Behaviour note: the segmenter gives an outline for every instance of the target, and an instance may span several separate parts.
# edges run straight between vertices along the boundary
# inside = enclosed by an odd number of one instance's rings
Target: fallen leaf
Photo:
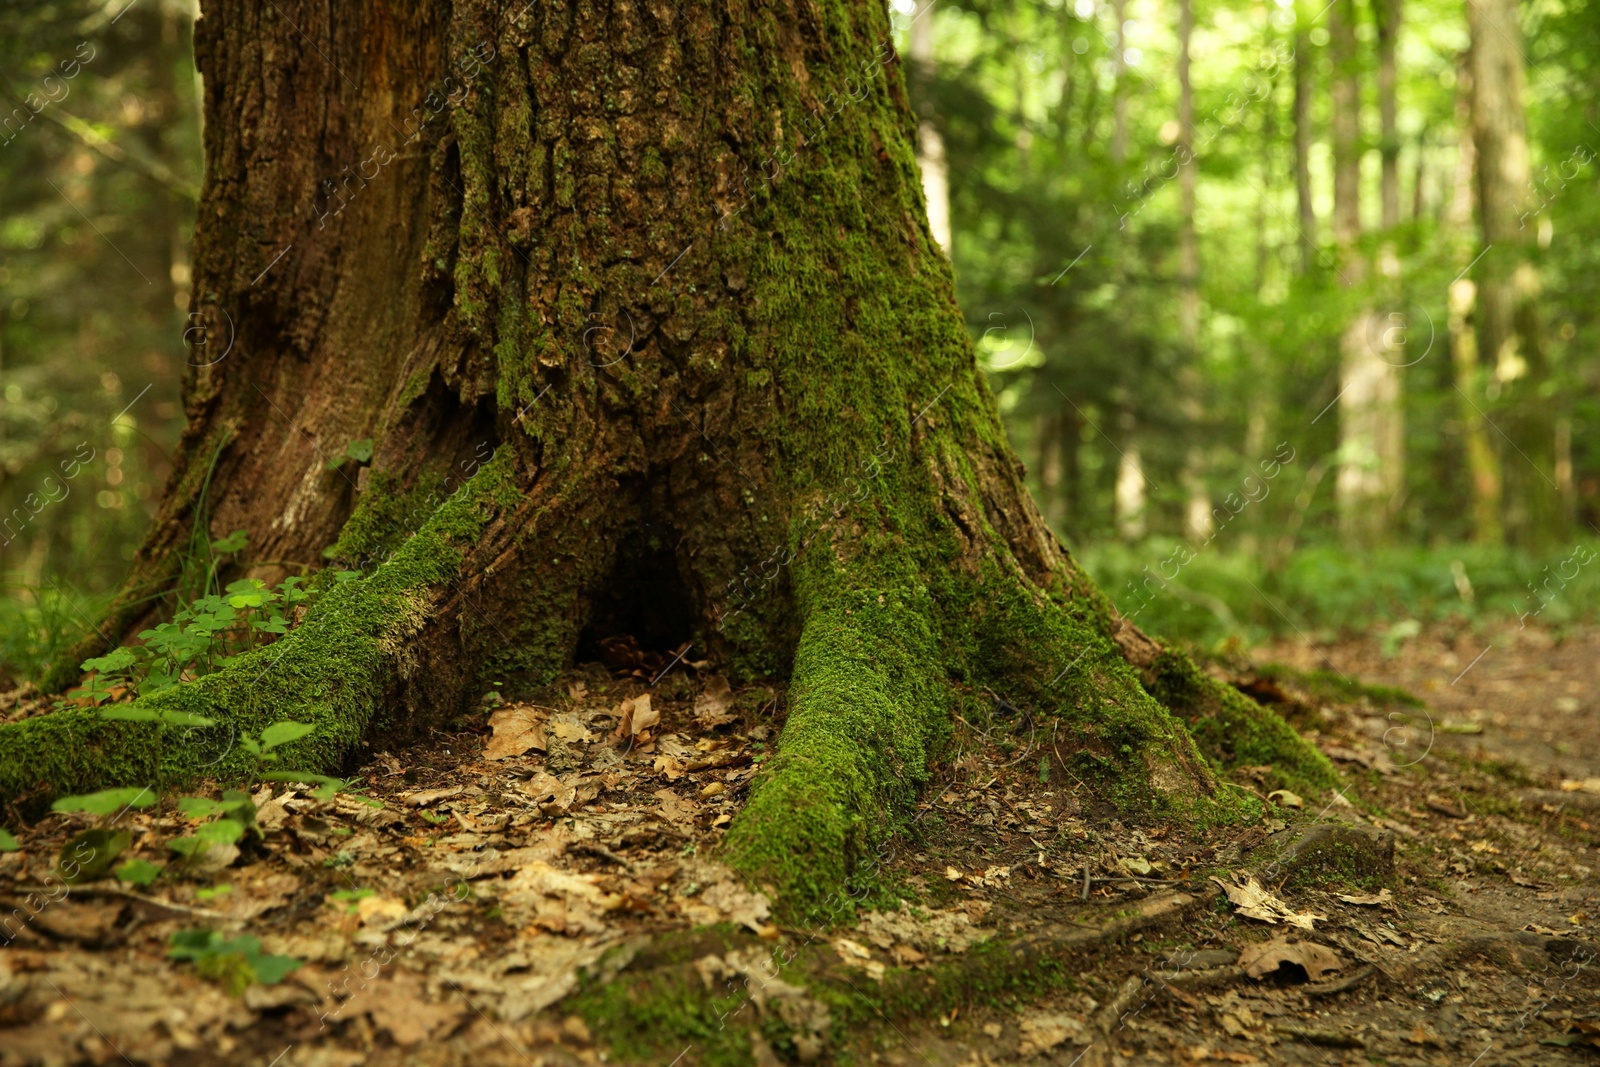
[[[1285,964],[1294,965],[1304,971],[1309,981],[1320,981],[1328,974],[1341,970],[1344,961],[1337,952],[1324,946],[1306,941],[1292,942],[1281,936],[1262,944],[1249,946],[1240,954],[1239,965],[1249,977],[1259,980],[1278,971]]]
[[[367,989],[357,1002],[378,1029],[387,1030],[398,1045],[415,1046],[435,1036],[443,1037],[465,1013],[462,1009],[450,1003],[431,1003],[424,997],[421,977],[397,968],[384,980]]]
[[[1119,859],[1119,864],[1124,868],[1135,874],[1146,875],[1152,874],[1154,869],[1150,863],[1145,857],[1124,857]]]
[[[1048,1051],[1068,1041],[1079,1043],[1084,1035],[1084,1025],[1082,1021],[1070,1015],[1058,1013],[1039,1013],[1023,1017],[1020,1021],[1021,1040],[1018,1049],[1019,1057],[1034,1056]]]
[[[699,809],[698,805],[692,801],[683,799],[670,789],[663,788],[656,791],[654,795],[659,801],[663,816],[670,822],[682,824],[691,823]]]
[[[497,709],[488,720],[494,734],[486,745],[484,756],[485,760],[497,760],[521,755],[531,750],[543,752],[546,748],[546,739],[540,710],[530,705],[508,705]]]
[[[694,715],[698,724],[704,728],[713,728],[730,722],[738,717],[728,711],[732,701],[732,692],[728,681],[724,676],[716,675],[708,679],[704,689],[696,698],[694,704]]]
[[[615,713],[619,719],[614,735],[617,739],[628,738],[635,738],[659,722],[660,718],[659,712],[652,708],[650,695],[646,693],[634,698],[624,699],[618,706]]]
[[[541,772],[521,784],[522,791],[531,796],[544,814],[549,815],[565,814],[573,807],[577,799],[577,790],[575,786],[564,783],[556,776]]]
[[[838,938],[832,944],[842,961],[848,963],[855,963],[872,958],[870,950],[857,942],[844,938]]]
[[[1339,894],[1338,899],[1343,902],[1355,905],[1372,906],[1388,904],[1392,902],[1392,892],[1385,887],[1375,894]]]
[[[461,786],[420,791],[407,795],[404,799],[409,806],[419,808],[431,805],[441,800],[448,799],[460,795],[463,791]]]
[[[1268,793],[1268,799],[1286,807],[1303,808],[1303,799],[1298,795],[1286,789],[1279,789]]]
[[[409,910],[403,901],[392,897],[370,896],[357,901],[356,912],[363,925],[397,920],[403,918]]]
[[[952,882],[958,881],[962,879],[963,873],[958,869],[953,866],[947,866],[945,873],[945,877]]]
[[[1210,880],[1219,885],[1241,915],[1274,924],[1281,921],[1308,931],[1313,929],[1314,921],[1319,919],[1326,920],[1326,916],[1308,912],[1302,913],[1294,911],[1289,905],[1263,888],[1257,879],[1252,876],[1243,884],[1231,884],[1214,877]]]
[[[1565,779],[1560,782],[1560,790],[1568,792],[1583,792],[1600,794],[1600,777],[1592,777],[1579,780]]]

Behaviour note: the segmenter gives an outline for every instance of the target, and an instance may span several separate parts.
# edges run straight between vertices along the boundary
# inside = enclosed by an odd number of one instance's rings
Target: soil
[[[1318,797],[1276,794],[1268,819],[1232,827],[1138,824],[1095,809],[1052,756],[1051,727],[997,698],[990,720],[964,723],[915,823],[870,861],[859,912],[844,898],[828,914],[791,918],[716,861],[718,841],[782,724],[783,692],[774,686],[731,692],[706,664],[620,677],[591,664],[551,689],[485,709],[420,748],[365,754],[356,787],[319,799],[313,786],[263,782],[254,794],[258,831],[181,869],[167,845],[205,822],[177,811],[175,797],[114,817],[132,842],[118,859],[173,864],[148,886],[106,878],[65,886],[54,866],[64,842],[99,819],[56,814],[17,832],[21,849],[0,855],[0,892],[10,943],[0,954],[0,1064],[563,1064],[860,1063],[949,1065],[1206,1063],[1531,1065],[1593,1063],[1600,1037],[1595,949],[1600,798],[1583,787],[1600,756],[1587,686],[1600,634],[1508,638],[1451,687],[1470,642],[1424,634],[1386,658],[1371,641],[1311,650],[1275,646],[1262,657],[1413,687],[1430,707],[1308,675],[1233,667],[1229,679],[1280,710],[1339,764],[1345,785]],[[174,936],[212,930],[223,943],[198,961],[171,957]],[[1232,781],[1264,794],[1272,770],[1246,767]],[[1339,844],[1305,861],[1307,833]],[[1547,730],[1530,710],[1549,706],[1565,717]],[[1438,724],[1483,723],[1482,734],[1443,733]],[[272,956],[300,962],[275,982]]]

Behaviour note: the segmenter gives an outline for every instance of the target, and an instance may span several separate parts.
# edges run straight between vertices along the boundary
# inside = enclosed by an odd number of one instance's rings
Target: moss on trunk
[[[730,857],[797,912],[826,898],[909,812],[947,737],[955,703],[985,688],[1049,726],[1066,767],[1122,812],[1229,819],[1250,802],[1218,782],[1213,760],[1249,756],[1317,780],[1327,765],[1285,727],[1170,655],[1145,679],[1160,649],[1120,621],[1047,528],[1027,494],[955,298],[950,265],[929,234],[912,144],[914,125],[884,6],[869,0],[722,0],[651,6],[432,0],[406,12],[221,0],[200,20],[198,58],[206,80],[207,179],[197,236],[197,291],[242,325],[232,358],[199,370],[188,385],[190,423],[170,499],[140,561],[140,576],[164,574],[202,516],[207,534],[247,528],[256,560],[336,557],[372,573],[329,594],[288,638],[157,701],[220,718],[235,734],[290,715],[320,727],[290,759],[330,768],[364,735],[410,731],[461,708],[483,679],[544,683],[571,657],[584,631],[642,614],[685,619],[680,637],[743,673],[789,676],[791,713],[774,759],[729,835]],[[236,752],[198,769],[199,736],[162,737],[74,712],[0,727],[0,797],[247,769]],[[371,465],[329,466],[349,440],[375,439]],[[216,467],[211,502],[195,507],[195,471]],[[321,117],[317,129],[278,107],[289,95]],[[299,250],[264,276],[257,249]],[[301,34],[278,33],[273,12],[286,6]],[[451,485],[495,452],[464,494]]]

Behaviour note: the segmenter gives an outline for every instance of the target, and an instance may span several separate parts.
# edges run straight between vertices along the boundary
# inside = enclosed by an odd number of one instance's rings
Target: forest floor
[[[1420,636],[1387,657],[1375,642],[1272,648],[1262,656],[1330,675],[1235,668],[1228,678],[1281,711],[1339,764],[1347,781],[1324,796],[1284,796],[1263,823],[1219,828],[1128,824],[1082,805],[1043,725],[1024,718],[981,733],[964,725],[914,825],[879,856],[860,912],[842,897],[825,918],[791,927],[716,860],[720,838],[782,723],[781,691],[742,690],[681,665],[654,682],[585,666],[551,690],[485,710],[419,748],[367,754],[360,791],[318,800],[309,787],[263,785],[255,797],[260,839],[216,849],[144,886],[109,879],[66,886],[52,868],[63,842],[92,823],[83,815],[53,815],[18,834],[22,849],[0,855],[0,911],[11,945],[0,953],[0,1064],[494,1065],[871,1063],[963,1067],[1015,1062],[1059,1065],[1199,1063],[1537,1065],[1592,1062],[1599,1053],[1600,791],[1595,680],[1600,634],[1550,635]],[[196,828],[171,800],[115,816],[133,839],[118,861],[168,859],[167,842]],[[1428,709],[1341,680],[1405,684],[1428,699]],[[1240,768],[1234,781],[1260,792],[1266,768]],[[1494,647],[1452,686],[1478,647]],[[192,959],[169,956],[175,934]]]

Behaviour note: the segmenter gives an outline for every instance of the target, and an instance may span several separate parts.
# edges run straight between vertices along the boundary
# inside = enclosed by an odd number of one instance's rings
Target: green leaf
[[[61,813],[80,812],[105,816],[129,808],[147,808],[156,803],[158,796],[154,790],[147,786],[109,789],[90,794],[64,797],[57,800],[52,804],[52,811]]]
[[[204,824],[195,831],[194,837],[205,844],[232,844],[240,840],[244,833],[244,827],[237,821],[230,819],[224,819]]]
[[[197,899],[207,902],[232,893],[234,888],[231,884],[223,884],[215,886],[197,889],[195,894]]]
[[[187,796],[179,799],[177,806],[180,813],[195,819],[205,819],[227,810],[227,806],[220,801],[201,797]]]
[[[267,985],[275,984],[303,965],[303,961],[286,956],[267,954],[260,954],[247,958],[254,971],[256,979],[260,984]]]
[[[373,456],[373,440],[368,438],[354,441],[347,445],[344,455],[360,463],[368,462]]]
[[[213,951],[219,939],[219,935],[215,931],[205,930],[186,930],[174,932],[169,938],[169,949],[168,954],[170,958],[192,960]]]
[[[85,660],[80,666],[83,671],[98,671],[102,673],[111,673],[120,671],[135,664],[138,658],[137,653],[132,649],[124,646],[116,649],[104,656]]]
[[[7,830],[0,828],[0,852],[10,852],[17,851],[20,847],[16,838]]]
[[[67,884],[77,884],[99,879],[109,872],[116,858],[131,842],[131,834],[126,831],[95,828],[80,832],[63,844],[58,857],[57,872]]]
[[[211,543],[210,548],[213,555],[223,555],[232,554],[240,551],[248,545],[247,531],[243,530],[236,530],[225,537]]]
[[[121,881],[140,886],[148,886],[163,872],[161,867],[146,860],[135,858],[115,869],[115,876]]]
[[[270,750],[308,735],[316,731],[317,727],[307,724],[286,720],[274,723],[261,731],[260,740],[263,751]]]

